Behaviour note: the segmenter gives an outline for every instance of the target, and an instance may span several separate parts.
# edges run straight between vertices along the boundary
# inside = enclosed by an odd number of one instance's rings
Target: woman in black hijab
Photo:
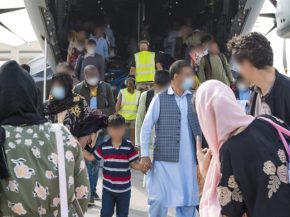
[[[58,73],[53,76],[52,80],[51,95],[50,99],[44,103],[43,110],[43,115],[47,118],[53,123],[63,123],[77,139],[81,138],[88,137],[90,138],[91,134],[97,132],[101,128],[105,127],[106,123],[106,117],[96,111],[92,112],[84,98],[77,94],[73,93],[73,80],[71,76],[66,73]]]
[[[0,125],[10,125],[15,126],[40,124],[46,122],[47,120],[39,115],[37,111],[37,106],[39,105],[38,98],[39,100],[37,88],[34,81],[30,75],[24,70],[14,61],[9,61],[2,66],[0,70]],[[8,178],[8,173],[5,161],[5,153],[3,149],[3,145],[5,141],[5,133],[4,129],[0,126],[0,143],[1,147],[0,160],[0,178]]]
[[[67,179],[69,184],[67,188],[69,205],[69,216],[76,215],[75,210],[71,202],[74,198],[78,199],[83,210],[87,210],[88,200],[88,191],[89,185],[81,148],[67,129],[62,126],[58,126],[62,137],[57,139],[55,132],[56,128],[37,112],[38,99],[37,88],[31,76],[25,71],[14,61],[9,61],[0,68],[0,157],[0,216],[56,216],[59,211],[59,205],[54,203],[59,197],[59,187],[57,161],[57,142],[63,140],[64,145],[66,172]]]
[[[37,113],[37,105],[39,104],[38,99],[39,99],[38,94],[37,88],[33,79],[33,78],[14,61],[9,61],[2,66],[0,70],[0,121],[1,125],[7,124],[15,126],[22,125],[31,125],[45,122],[45,119]]]
[[[54,122],[61,122],[66,125],[68,129],[73,130],[74,126],[78,120],[84,118],[90,111],[86,103],[82,99],[81,97],[73,93],[72,88],[73,90],[73,81],[70,75],[63,73],[58,73],[53,76],[52,80],[51,93],[50,99],[44,103],[43,113],[50,121]],[[80,109],[80,112],[70,112],[71,108],[76,108]],[[64,112],[64,116],[60,121],[60,114]]]

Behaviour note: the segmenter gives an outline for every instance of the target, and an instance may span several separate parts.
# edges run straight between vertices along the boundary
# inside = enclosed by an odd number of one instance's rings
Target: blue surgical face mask
[[[238,83],[237,85],[237,89],[242,92],[244,92],[248,90],[248,89],[247,85],[246,85],[242,83]]]
[[[59,86],[54,86],[56,87],[52,87],[51,93],[53,98],[57,100],[63,100],[65,97],[65,90],[64,88]]]
[[[185,91],[190,90],[193,86],[194,82],[192,77],[188,77],[190,78],[186,78],[183,82],[182,85],[182,89]]]

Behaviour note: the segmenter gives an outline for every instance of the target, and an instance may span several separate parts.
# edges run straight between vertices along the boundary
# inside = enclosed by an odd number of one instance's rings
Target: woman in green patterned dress
[[[1,67],[0,72],[0,216],[10,217],[14,216],[37,217],[55,217],[59,216],[59,208],[60,204],[58,176],[56,137],[51,123],[37,113],[37,91],[34,81],[28,73],[21,69],[19,65],[14,61],[9,61]],[[89,195],[89,188],[87,172],[80,147],[75,139],[65,127],[61,126],[63,137],[65,156],[67,183],[67,190],[68,196],[70,217],[78,216],[72,203],[74,199],[78,200],[83,210],[86,211]]]

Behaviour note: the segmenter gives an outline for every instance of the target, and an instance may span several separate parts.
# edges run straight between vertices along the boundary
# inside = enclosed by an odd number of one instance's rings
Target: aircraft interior
[[[246,0],[149,0],[84,0],[80,1],[74,0],[59,1],[53,0],[48,2],[51,14],[54,19],[56,36],[56,44],[55,49],[59,50],[57,58],[65,60],[66,56],[66,52],[68,44],[67,35],[70,30],[83,28],[90,32],[93,25],[103,23],[107,16],[110,18],[110,25],[115,35],[116,41],[117,54],[124,59],[127,58],[127,46],[129,43],[136,42],[143,37],[143,34],[148,34],[150,38],[151,50],[160,51],[164,49],[163,42],[167,34],[169,29],[176,25],[187,25],[195,29],[203,30],[215,36],[215,38],[222,46],[235,32],[239,32],[243,26],[243,20],[248,14],[241,9],[245,6]]]

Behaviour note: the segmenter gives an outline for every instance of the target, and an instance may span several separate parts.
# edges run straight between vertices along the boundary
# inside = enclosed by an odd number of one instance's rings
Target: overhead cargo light
[[[15,47],[20,45],[26,42],[24,42],[24,41],[8,30],[2,26],[0,26],[0,43],[3,43],[11,46],[15,46]]]
[[[29,42],[36,41],[37,39],[33,29],[31,25],[31,23],[27,13],[26,9],[21,9],[23,10],[19,10],[12,12],[1,14],[0,15],[0,21],[4,26],[5,27],[2,26],[1,30],[5,29],[5,31],[11,31],[10,36],[11,34],[13,35],[14,34],[13,38],[18,38],[18,40],[14,40],[8,41],[6,39],[0,42],[4,43],[3,41],[9,42],[7,44],[11,45],[18,44],[16,45],[23,44]],[[0,38],[4,38],[2,37],[2,31],[0,31]],[[7,29],[4,28],[7,27]],[[3,33],[6,34],[8,33]]]
[[[25,7],[23,0],[1,0],[0,6],[0,10],[1,9],[16,8]]]

